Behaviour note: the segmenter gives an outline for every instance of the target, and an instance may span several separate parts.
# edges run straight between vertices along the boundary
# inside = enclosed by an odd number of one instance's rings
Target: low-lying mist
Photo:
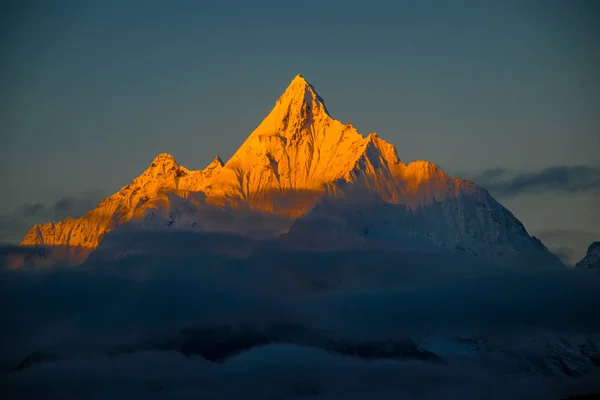
[[[545,358],[550,346],[567,338],[581,344],[600,338],[600,275],[567,268],[498,266],[458,253],[425,250],[318,252],[280,251],[264,247],[247,257],[229,256],[223,252],[179,254],[175,258],[155,252],[131,254],[115,260],[93,257],[80,267],[2,269],[0,279],[2,380],[18,394],[35,397],[36,389],[58,390],[61,381],[77,393],[132,396],[162,395],[170,397],[194,393],[226,398],[242,396],[243,390],[235,391],[228,383],[234,381],[261,396],[272,392],[283,398],[308,395],[323,398],[350,398],[360,390],[377,399],[402,395],[417,398],[435,398],[453,396],[497,398],[570,394],[590,385],[598,370],[569,365],[564,371],[577,371],[572,381],[531,367]],[[202,347],[208,329],[218,329],[209,336],[221,346],[234,338],[246,337],[216,361],[207,358]],[[480,348],[483,340],[493,343],[484,356]],[[200,329],[204,336],[190,339],[189,330]],[[120,384],[102,386],[104,380]]]

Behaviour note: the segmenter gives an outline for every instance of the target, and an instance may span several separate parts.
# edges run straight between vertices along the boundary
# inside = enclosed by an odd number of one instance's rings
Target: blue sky
[[[482,178],[492,169],[504,169],[503,182],[530,177],[517,191],[491,191],[522,220],[532,234],[562,236],[557,245],[577,237],[580,248],[600,236],[600,156],[600,28],[597,23],[600,8],[595,1],[312,1],[136,1],[26,1],[2,2],[0,16],[0,135],[0,214],[14,223],[25,207],[40,204],[49,210],[66,197],[82,208],[119,189],[144,170],[156,154],[167,151],[188,168],[202,168],[218,155],[226,160],[271,109],[277,97],[298,72],[315,86],[335,118],[354,124],[363,134],[374,131],[396,146],[402,160],[428,159],[455,175]],[[47,219],[50,213],[34,213],[32,218]],[[558,168],[559,175],[547,174],[547,168]],[[6,227],[2,240],[12,240]],[[579,165],[588,169],[563,169]]]

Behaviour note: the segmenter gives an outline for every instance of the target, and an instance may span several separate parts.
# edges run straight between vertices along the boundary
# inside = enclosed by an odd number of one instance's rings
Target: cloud
[[[4,215],[0,215],[0,242],[19,242],[30,228],[36,223],[57,222],[66,218],[66,217],[77,218],[81,217],[84,213],[96,207],[104,197],[103,193],[99,190],[93,190],[76,197],[74,196],[66,196],[51,204],[37,203],[30,204],[26,203],[20,205],[10,214]]]
[[[42,255],[45,253],[46,249],[40,246],[29,246],[25,247],[14,245],[4,245],[0,244],[0,257],[6,256],[17,255],[25,255],[23,256],[32,255]]]
[[[168,352],[145,352],[114,358],[100,357],[71,361],[60,361],[36,366],[8,382],[7,392],[16,398],[36,398],[53,393],[75,393],[84,398],[114,398],[145,399],[149,398],[258,399],[341,399],[356,400],[368,398],[395,399],[448,399],[481,398],[495,400],[511,398],[516,399],[560,399],[564,393],[579,393],[592,392],[600,386],[595,382],[577,382],[578,387],[573,388],[564,383],[554,383],[551,379],[514,374],[503,377],[491,374],[484,368],[458,362],[451,368],[414,362],[372,362],[358,361],[303,347],[278,345],[254,350],[226,364],[217,366],[196,358],[190,358]]]
[[[531,172],[514,172],[504,168],[491,168],[474,175],[472,180],[484,187],[497,197],[511,197],[526,193],[538,193],[559,192],[576,193],[581,192],[600,191],[600,169],[595,167],[581,165],[577,166],[554,166]]]
[[[595,241],[600,240],[600,234],[581,230],[556,229],[552,230],[544,230],[532,233],[537,237],[547,246],[549,250],[560,258],[564,262],[568,265],[574,265],[584,257],[590,244]]]
[[[577,255],[576,254],[576,250],[568,247],[550,247],[549,250],[551,252],[559,258],[563,262],[568,265],[572,265],[574,264],[573,260],[576,260]]]
[[[502,178],[506,176],[509,172],[506,168],[497,167],[495,168],[490,168],[483,171],[479,173],[475,176],[478,182],[488,182],[497,180]]]
[[[385,258],[378,252],[324,254],[307,252],[275,255],[270,251],[243,261],[222,255],[188,256],[180,250],[177,257],[135,256],[115,262],[90,262],[74,269],[39,269],[2,271],[0,277],[0,304],[5,304],[0,339],[0,354],[11,359],[5,366],[14,366],[36,351],[50,354],[49,360],[11,374],[12,389],[20,393],[42,387],[51,393],[78,390],[82,397],[95,390],[107,390],[102,395],[112,397],[135,388],[140,398],[155,396],[156,390],[166,397],[176,397],[184,391],[205,398],[236,398],[256,394],[256,398],[299,398],[306,394],[318,398],[351,398],[352,393],[369,393],[376,398],[539,398],[527,395],[534,389],[549,389],[550,381],[526,370],[552,364],[557,355],[548,353],[546,337],[556,346],[571,333],[598,335],[600,322],[595,318],[600,302],[597,292],[600,276],[563,268],[490,268],[486,265],[463,266],[462,259],[440,254],[424,263],[415,259],[412,267],[411,254],[395,253]],[[168,349],[172,334],[178,335],[184,328],[252,323],[256,326],[278,328],[287,322],[309,327],[322,334],[324,346],[339,339],[381,343],[387,349],[390,341],[406,335],[447,360],[448,365],[411,361],[365,361],[352,357],[342,357],[307,345],[301,330],[291,336],[298,343],[263,346],[238,355],[219,365],[195,356],[185,357]],[[147,350],[115,356],[107,350],[116,345],[139,343],[156,336],[166,338]],[[481,356],[453,340],[457,333],[489,337],[475,345],[492,346]],[[297,289],[299,279],[309,279],[331,289],[317,293]],[[567,361],[576,369],[578,357]],[[572,381],[580,388],[583,381]]]
[[[78,197],[70,196],[63,197],[52,204],[48,205],[40,203],[32,204],[21,204],[15,211],[15,216],[24,218],[37,217],[42,217],[54,221],[63,219],[67,217],[77,218],[81,217],[84,213],[96,207],[104,196],[97,190],[88,192]]]
[[[38,215],[46,213],[46,205],[39,203],[37,203],[32,205],[28,204],[24,204],[19,206],[16,211],[16,214],[21,214],[25,218],[34,217]]]
[[[23,247],[15,245],[8,245],[0,244],[0,269],[9,268],[13,266],[21,265],[25,264],[24,260],[28,258],[43,258],[49,254],[46,248],[38,246],[33,246]]]

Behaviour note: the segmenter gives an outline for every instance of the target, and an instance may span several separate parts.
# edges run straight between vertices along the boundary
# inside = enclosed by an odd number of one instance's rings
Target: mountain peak
[[[588,249],[585,257],[576,264],[576,267],[579,267],[600,271],[600,241],[595,241],[590,245]]]
[[[600,253],[600,241],[595,241],[597,242],[593,242],[589,247],[587,253],[590,254],[595,252]]]
[[[267,117],[260,124],[253,133],[253,135],[266,136],[278,135],[286,137],[290,137],[297,133],[304,131],[310,126],[316,124],[326,125],[330,122],[331,117],[325,105],[324,101],[317,93],[314,87],[304,79],[302,75],[298,74],[292,80],[284,92],[278,99],[274,107]]]
[[[175,159],[171,154],[165,153],[161,153],[154,158],[152,162],[149,166],[137,179],[147,180],[148,179],[154,180],[157,179],[161,179],[165,177],[170,177],[176,171],[178,171],[183,168],[177,163]]]
[[[205,169],[206,170],[220,169],[221,168],[225,165],[224,164],[222,160],[219,156],[216,156],[213,160]]]
[[[171,154],[167,153],[159,153],[153,160],[150,167],[152,168],[165,165],[178,165],[174,158]]]
[[[224,164],[224,163],[220,157],[220,156],[217,155],[214,159],[212,163],[210,164],[217,164],[221,166],[221,168]]]
[[[302,221],[293,230],[295,235],[310,237],[324,231],[334,241],[368,240],[415,237],[449,249],[461,249],[490,258],[509,256],[517,251],[538,251],[541,247],[529,236],[520,222],[478,186],[446,175],[439,167],[426,161],[416,161],[406,165],[398,157],[395,147],[374,133],[364,137],[352,126],[332,118],[314,87],[300,74],[293,78],[268,115],[225,164],[218,156],[203,170],[189,170],[177,163],[172,155],[165,153],[158,154],[145,172],[80,219],[33,227],[22,244],[66,245],[96,248],[106,233],[126,223],[132,226],[156,227],[173,226],[204,230],[233,228],[241,232],[259,231],[277,235],[289,229],[296,219],[308,213],[313,215],[305,221],[319,221],[317,225],[303,232]],[[248,215],[266,216],[264,227],[247,219]],[[320,217],[328,221],[332,215],[335,219],[331,229],[322,229]],[[312,209],[318,203],[320,212]]]
[[[301,74],[297,74],[292,80],[284,92],[277,101],[276,109],[278,105],[283,105],[285,108],[294,107],[300,110],[304,104],[308,105],[311,109],[306,111],[323,111],[329,115],[324,103],[324,101],[317,93],[313,85],[311,85]]]

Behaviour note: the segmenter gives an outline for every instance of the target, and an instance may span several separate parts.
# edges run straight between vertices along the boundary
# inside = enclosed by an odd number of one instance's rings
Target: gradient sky
[[[501,167],[503,182],[515,190],[499,187],[491,192],[520,218],[531,233],[540,235],[552,247],[577,248],[577,257],[592,239],[600,240],[600,24],[600,7],[596,1],[485,1],[276,1],[218,0],[141,1],[137,0],[2,1],[0,16],[0,88],[0,213],[8,224],[0,240],[13,241],[20,217],[27,216],[27,223],[45,221],[51,213],[27,212],[32,204],[54,210],[65,197],[82,208],[127,184],[145,169],[157,153],[168,152],[188,168],[202,168],[218,155],[226,160],[261,121],[292,78],[299,73],[315,86],[335,118],[354,124],[363,134],[374,131],[396,146],[401,160],[427,159],[438,164],[451,174],[482,180]]]

